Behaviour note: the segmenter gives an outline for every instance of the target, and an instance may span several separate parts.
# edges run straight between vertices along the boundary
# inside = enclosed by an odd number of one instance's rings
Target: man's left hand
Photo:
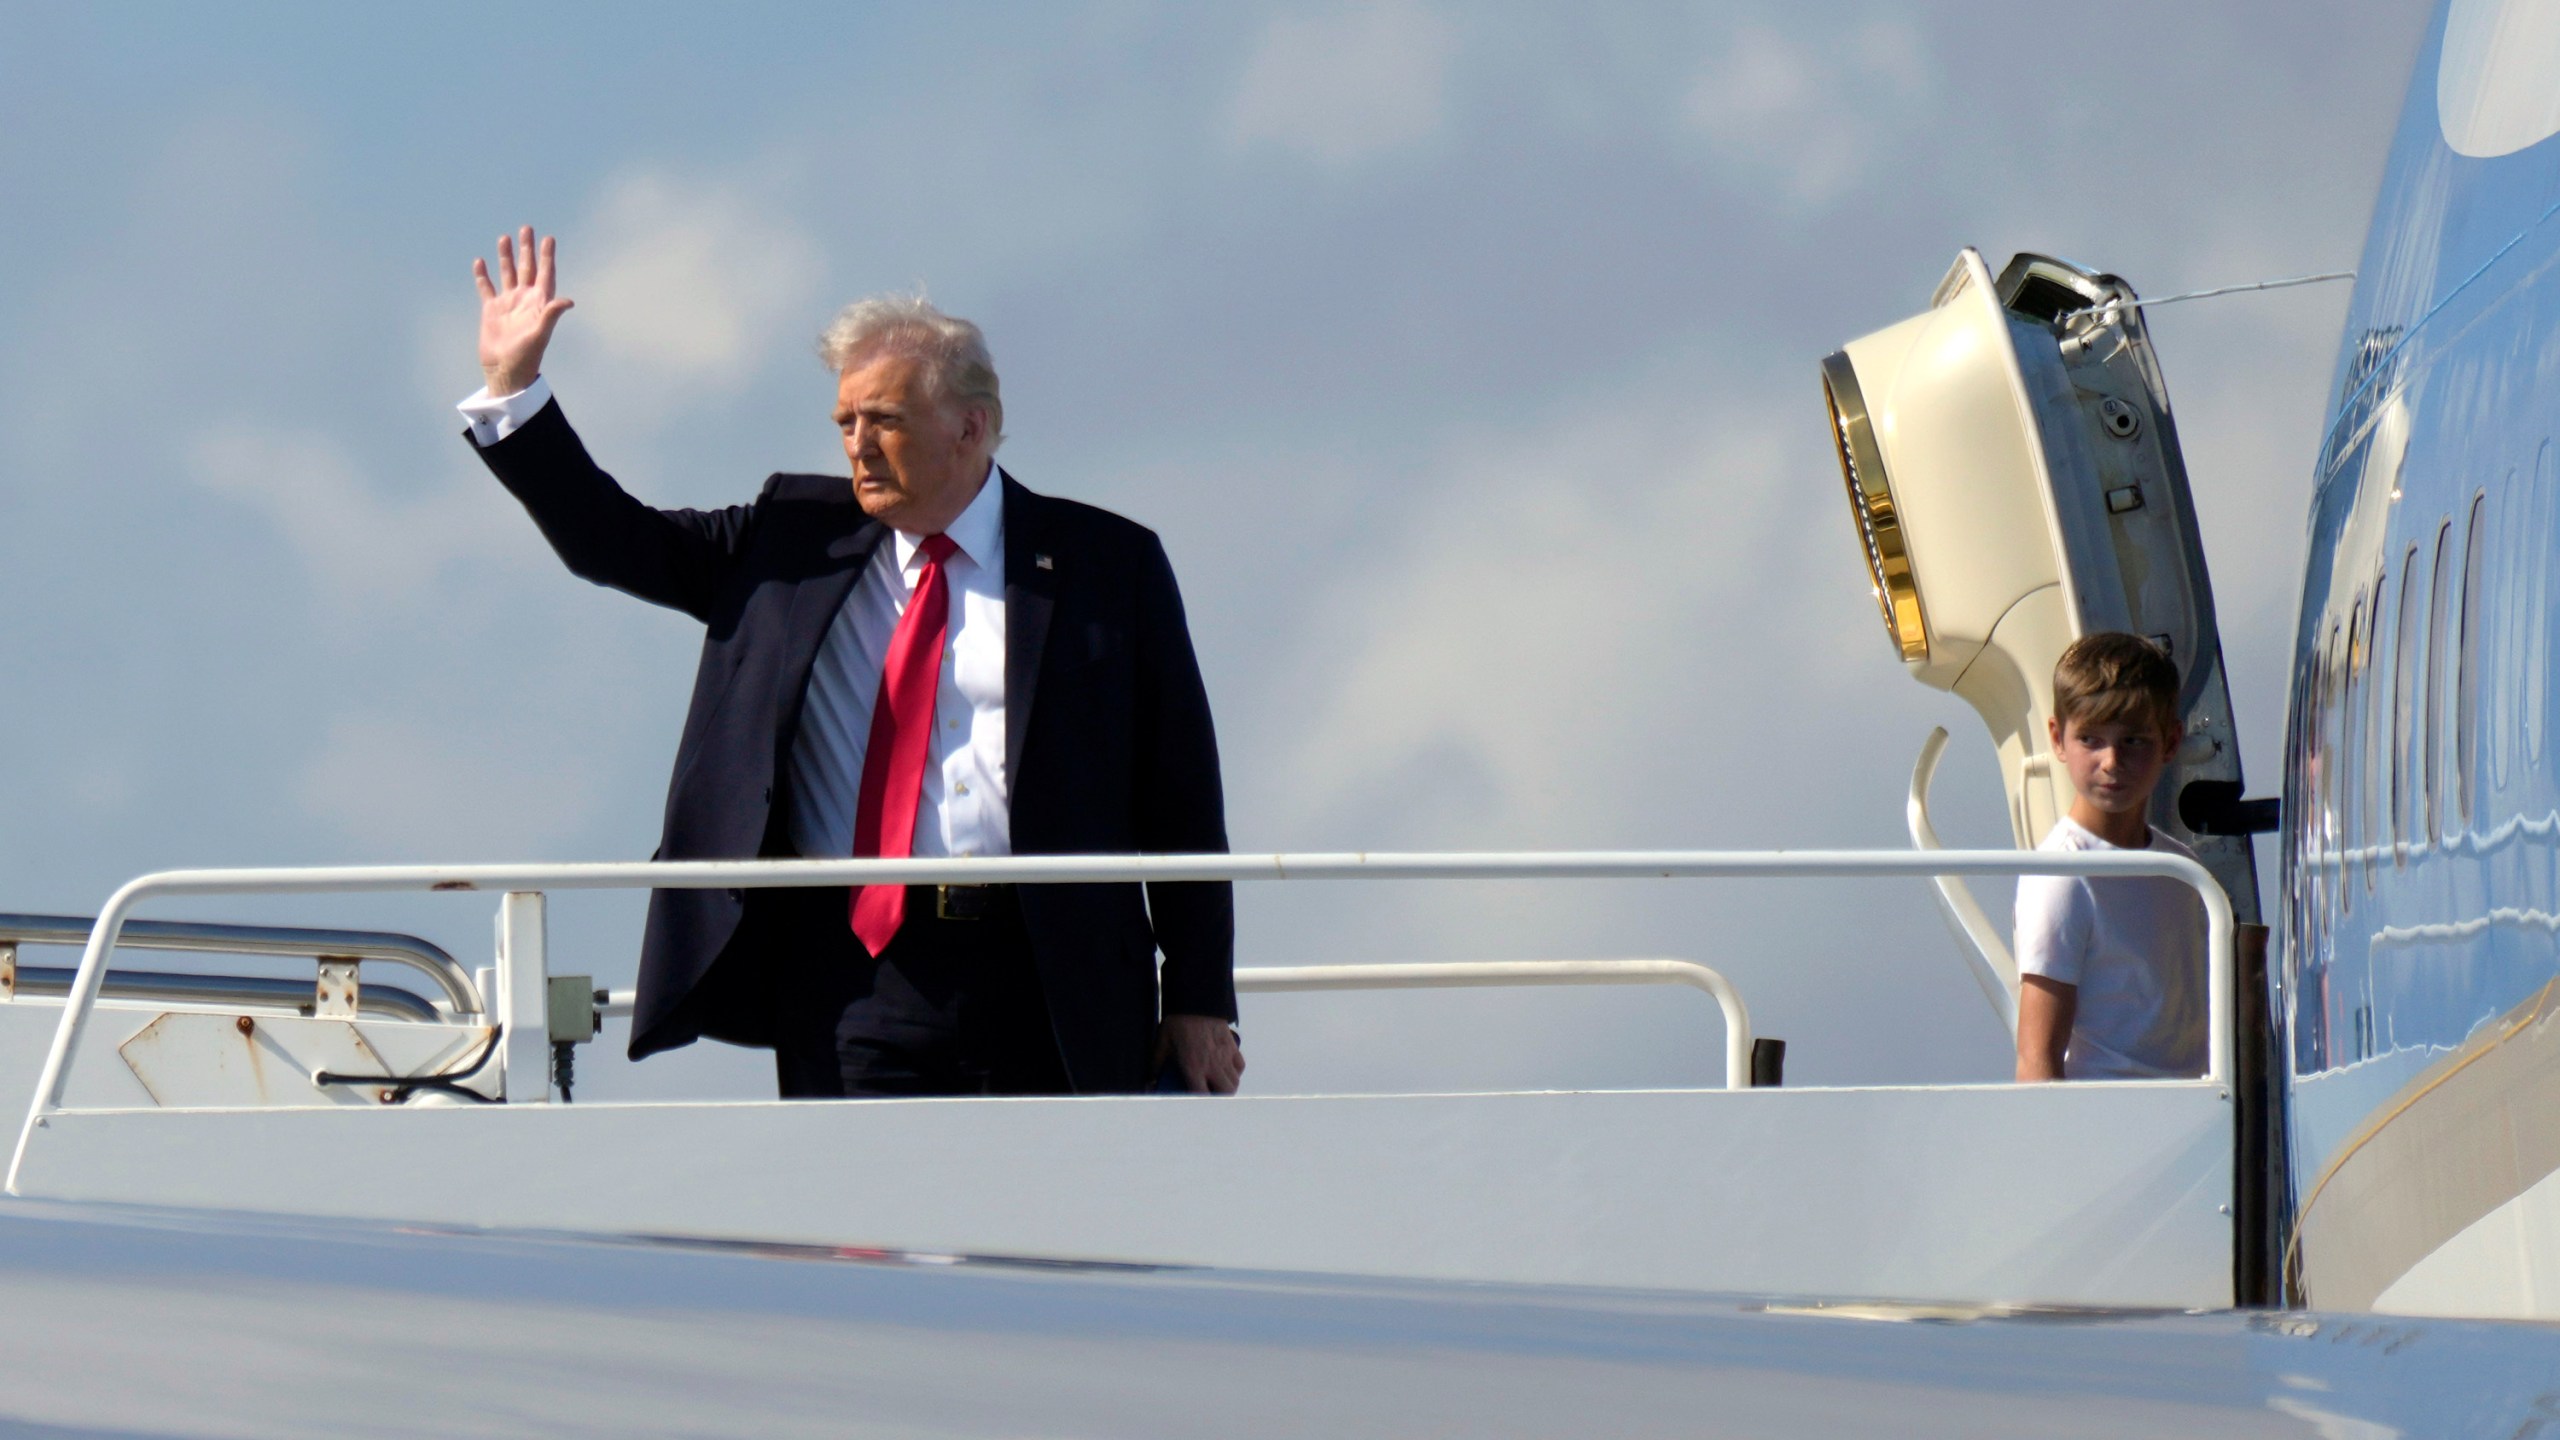
[[[1160,1026],[1154,1062],[1159,1074],[1170,1066],[1190,1093],[1228,1095],[1236,1092],[1245,1064],[1239,1041],[1229,1021],[1218,1017],[1178,1014],[1165,1016]]]

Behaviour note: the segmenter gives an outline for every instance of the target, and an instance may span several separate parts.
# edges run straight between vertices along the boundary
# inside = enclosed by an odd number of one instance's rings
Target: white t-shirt
[[[2205,914],[2195,890],[2168,877],[2030,876],[2019,879],[2016,900],[2015,954],[2022,974],[2040,975],[2078,987],[2076,1017],[2065,1053],[2066,1079],[2190,1077],[2203,1073],[2207,1052]],[[2067,817],[2059,820],[2038,848],[2045,851],[2120,849]],[[2193,851],[2153,827],[2149,845],[2194,859]]]

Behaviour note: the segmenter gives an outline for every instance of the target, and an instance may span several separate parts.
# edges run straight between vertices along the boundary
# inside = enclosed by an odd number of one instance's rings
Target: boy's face
[[[2178,727],[2147,718],[2094,722],[2048,720],[2052,740],[2081,799],[2103,812],[2116,815],[2143,811],[2181,738]]]

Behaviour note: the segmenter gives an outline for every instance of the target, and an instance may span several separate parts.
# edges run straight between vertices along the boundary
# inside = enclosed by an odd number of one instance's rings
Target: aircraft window
[[[2452,536],[2450,519],[2440,523],[2432,557],[2425,667],[2425,686],[2420,775],[2423,788],[2425,835],[2431,845],[2442,833],[2441,782],[2443,753],[2445,664],[2444,653],[2450,603],[2455,591],[2455,578],[2450,571]]]
[[[2486,517],[2486,494],[2477,492],[2470,507],[2464,548],[2463,573],[2459,619],[2455,708],[2455,785],[2460,823],[2468,828],[2474,815],[2479,680],[2477,654],[2484,561],[2483,546]]]
[[[2323,935],[2334,921],[2345,872],[2339,809],[2339,773],[2342,763],[2341,733],[2344,716],[2344,689],[2348,666],[2341,629],[2333,623],[2321,663],[2320,710],[2312,763],[2318,791],[2318,816],[2322,854],[2320,876]]]
[[[2483,618],[2490,654],[2485,681],[2489,688],[2486,706],[2489,733],[2488,756],[2494,788],[2505,788],[2516,749],[2522,607],[2515,590],[2522,572],[2521,549],[2525,544],[2523,516],[2526,506],[2525,483],[2512,467],[2503,478],[2496,504],[2494,555],[2487,569],[2496,587]]]
[[[2331,657],[2315,636],[2304,671],[2298,720],[2297,785],[2302,820],[2296,831],[2298,866],[2297,884],[2304,946],[2315,954],[2324,952],[2327,927],[2327,888],[2328,838],[2324,817],[2327,787],[2323,741],[2327,723]]]
[[[2342,630],[2333,621],[2321,663],[2320,724],[2316,737],[2317,748],[2314,758],[2325,845],[2334,853],[2339,829],[2337,757],[2345,671]]]
[[[2395,865],[2406,864],[2406,841],[2410,834],[2410,742],[2414,737],[2414,688],[2417,662],[2416,639],[2422,615],[2417,571],[2418,547],[2412,543],[2405,552],[2399,587],[2399,607],[2396,621],[2392,721],[2388,754],[2390,769],[2390,823]]]
[[[2319,820],[2312,815],[2312,725],[2319,723],[2319,656],[2316,645],[2294,672],[2294,703],[2284,737],[2284,786],[2287,804],[2299,819],[2285,831],[2286,910],[2296,954],[2318,951],[2311,934],[2316,907],[2312,903],[2312,867],[2317,861],[2312,835],[2319,833]]]
[[[2551,566],[2547,561],[2554,538],[2554,483],[2552,446],[2545,440],[2538,453],[2532,495],[2531,519],[2525,528],[2522,573],[2526,578],[2525,613],[2522,618],[2524,649],[2520,657],[2522,680],[2523,759],[2529,765],[2540,762],[2544,752],[2545,706],[2548,671],[2547,657],[2549,581]]]
[[[2370,854],[2365,875],[2367,892],[2371,894],[2378,882],[2379,852],[2388,842],[2384,793],[2389,769],[2384,746],[2389,730],[2384,708],[2390,689],[2383,667],[2385,609],[2388,586],[2387,570],[2377,567],[2369,593],[2364,768],[2366,824]]]
[[[2297,830],[2297,892],[2303,945],[2316,954],[2324,954],[2328,926],[2326,869],[2328,858],[2323,741],[2328,722],[2331,658],[2327,647],[2315,643],[2305,665],[2298,717],[2297,790],[2303,819]]]
[[[2340,811],[2339,831],[2344,849],[2337,892],[2342,912],[2352,913],[2354,887],[2350,882],[2351,871],[2362,865],[2363,819],[2361,800],[2362,702],[2365,683],[2366,635],[2364,628],[2365,594],[2360,588],[2352,601],[2347,621],[2342,682],[2338,699],[2339,729],[2334,755]]]

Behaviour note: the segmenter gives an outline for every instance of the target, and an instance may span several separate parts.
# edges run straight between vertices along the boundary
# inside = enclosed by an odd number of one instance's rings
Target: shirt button
[[[969,792],[969,789],[965,782],[960,782],[955,785],[955,794],[966,796]]]

